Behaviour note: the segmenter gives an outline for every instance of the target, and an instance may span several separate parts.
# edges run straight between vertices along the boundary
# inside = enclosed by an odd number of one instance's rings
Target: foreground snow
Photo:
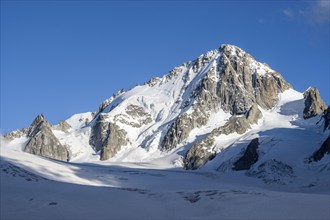
[[[214,171],[186,171],[178,168],[166,169],[152,169],[155,164],[147,163],[119,163],[113,164],[105,163],[93,164],[89,163],[81,164],[66,163],[35,156],[1,145],[1,219],[58,219],[62,218],[75,219],[96,219],[100,218],[113,219],[203,219],[243,218],[260,219],[329,219],[329,191],[322,187],[315,189],[310,186],[296,186],[295,190],[285,187],[274,187],[264,184],[257,179],[247,177],[241,172],[228,174]]]

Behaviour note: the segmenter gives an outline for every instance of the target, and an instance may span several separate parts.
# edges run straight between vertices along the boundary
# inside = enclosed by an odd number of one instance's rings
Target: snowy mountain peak
[[[100,104],[98,111],[78,114],[56,126],[45,126],[43,139],[37,138],[37,143],[48,143],[47,137],[60,146],[47,147],[47,156],[59,155],[55,158],[66,160],[70,152],[70,160],[77,162],[96,161],[100,160],[114,162],[156,162],[168,167],[179,166],[188,169],[194,169],[208,167],[220,171],[233,171],[239,160],[250,161],[248,166],[250,175],[255,175],[259,169],[269,169],[273,166],[285,168],[295,166],[288,159],[288,154],[294,152],[300,165],[316,151],[330,131],[324,128],[329,126],[329,115],[324,111],[327,107],[322,100],[319,93],[315,88],[311,88],[303,94],[294,90],[279,73],[268,66],[255,60],[251,55],[238,47],[224,43],[219,49],[209,51],[193,60],[176,67],[161,77],[154,77],[145,84],[136,86],[128,91],[121,90]],[[47,123],[42,115],[39,115],[29,128],[10,133],[5,136],[14,142],[24,138],[30,140],[38,134],[29,135],[31,128],[43,123]],[[309,137],[304,151],[297,150],[304,136]],[[258,146],[253,145],[253,154],[245,148],[258,137]],[[53,153],[65,148],[69,151],[62,155]],[[42,155],[39,151],[28,151],[35,154]],[[324,165],[324,159],[318,162]],[[247,158],[251,154],[254,158]]]
[[[242,55],[242,54],[247,52],[244,51],[240,48],[234,45],[226,44],[221,44],[219,48],[219,50],[221,53],[226,52],[231,52],[229,53],[233,55],[233,56],[238,54]]]

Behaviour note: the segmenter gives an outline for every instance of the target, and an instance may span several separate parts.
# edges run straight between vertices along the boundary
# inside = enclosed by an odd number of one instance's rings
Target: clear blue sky
[[[28,126],[37,114],[43,113],[51,123],[56,123],[76,113],[96,110],[101,102],[122,88],[128,89],[139,83],[143,83],[154,76],[161,76],[176,66],[193,59],[209,50],[218,48],[220,44],[226,43],[236,45],[247,51],[258,60],[267,63],[274,69],[278,70],[295,89],[302,92],[310,86],[316,86],[324,99],[329,105],[329,1],[266,1],[139,1],[1,1],[1,132],[7,131]]]

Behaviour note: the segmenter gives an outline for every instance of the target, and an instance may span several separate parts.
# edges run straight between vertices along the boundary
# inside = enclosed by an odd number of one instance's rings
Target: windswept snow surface
[[[128,163],[120,162],[67,163],[40,157],[25,153],[2,142],[1,147],[1,219],[329,219],[329,191],[323,187],[307,185],[296,185],[293,189],[284,185],[272,187],[261,182],[257,179],[245,176],[242,172],[232,173],[224,173],[212,170],[186,171],[180,168],[165,168],[159,163]]]
[[[91,121],[93,117],[91,112],[85,112],[87,113],[82,113],[76,114],[67,119],[66,121],[74,130],[79,129],[85,126],[86,124],[86,122],[90,122]]]

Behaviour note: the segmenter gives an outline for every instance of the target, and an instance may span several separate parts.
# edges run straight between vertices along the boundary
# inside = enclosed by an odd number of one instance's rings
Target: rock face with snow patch
[[[132,104],[128,106],[125,109],[126,116],[125,114],[119,114],[115,116],[115,120],[127,125],[138,128],[142,127],[143,125],[147,125],[152,122],[151,116],[150,113],[146,112],[141,106],[134,105]],[[130,118],[133,120],[127,120],[127,116],[126,115],[127,115],[131,117]]]
[[[205,138],[200,141],[196,142],[187,152],[184,159],[184,165],[186,169],[196,169],[203,165],[207,162],[215,157],[216,153],[213,149],[214,148],[215,138],[221,135],[221,134],[226,135],[230,134],[235,132],[239,134],[243,134],[246,130],[250,128],[250,124],[255,124],[262,116],[262,114],[255,103],[244,117],[244,115],[239,116],[233,115],[225,125],[215,129]]]
[[[169,129],[166,134],[162,143],[162,150],[171,150],[174,148],[185,139],[189,136],[190,131],[196,126],[196,127],[201,126],[201,125],[206,123],[207,122],[202,122],[201,117],[197,117],[197,118],[194,117],[195,113],[195,110],[192,115],[185,113],[178,117],[171,125]],[[198,124],[198,122],[196,121],[198,121],[203,124]],[[194,124],[196,123],[197,125]]]
[[[292,87],[290,86],[277,71],[272,70],[266,65],[258,63],[248,54],[239,48],[228,45],[222,45],[219,51],[219,55],[214,66],[210,68],[201,82],[196,88],[193,93],[196,101],[193,103],[191,113],[185,113],[176,118],[168,130],[162,142],[162,149],[166,150],[170,150],[178,146],[183,140],[187,138],[190,132],[195,128],[200,128],[208,122],[210,112],[214,112],[221,108],[226,112],[230,112],[233,115],[239,115],[247,113],[252,105],[256,104],[266,109],[272,108],[276,103],[278,98],[278,94]],[[212,61],[208,58],[202,57],[202,62],[209,63]],[[197,66],[203,65],[200,60],[197,60]]]
[[[51,128],[55,130],[63,131],[64,132],[68,132],[68,130],[72,127],[65,121],[60,121],[58,125],[52,125]]]
[[[94,126],[93,124],[92,131],[90,140],[90,144],[94,147],[96,151],[101,151],[100,158],[102,160],[106,160],[112,157],[119,151],[120,151],[121,147],[127,144],[127,140],[126,138],[127,132],[124,130],[119,128],[119,126],[114,123],[106,121],[107,117],[108,116],[100,114],[96,120]]]
[[[303,113],[303,114],[304,119],[307,119],[323,113],[327,108],[327,106],[322,99],[318,90],[314,87],[310,87],[307,91],[304,92],[305,106]]]
[[[28,127],[27,135],[30,139],[26,145],[23,151],[33,154],[59,160],[65,161],[69,161],[70,157],[69,152],[66,147],[62,145],[52,132],[50,124],[46,120],[42,114],[38,115],[29,128]]]

